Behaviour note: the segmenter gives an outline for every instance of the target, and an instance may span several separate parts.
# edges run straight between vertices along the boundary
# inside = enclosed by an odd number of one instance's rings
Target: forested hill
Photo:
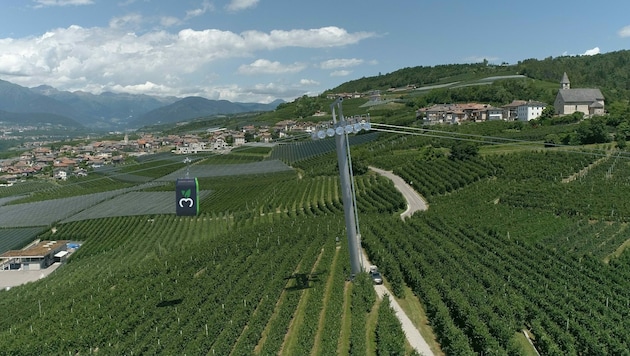
[[[521,74],[530,78],[548,82],[557,83],[561,80],[563,72],[567,72],[573,88],[588,87],[596,87],[601,89],[609,102],[624,99],[630,96],[630,50],[614,52],[589,56],[565,56],[553,58],[549,57],[542,60],[534,59],[527,59],[514,64],[490,65],[486,63],[440,65],[431,67],[423,66],[405,68],[386,74],[349,81],[331,90],[333,92],[363,92],[377,89],[384,90],[394,87],[402,87],[407,85],[426,86],[481,79],[485,77]]]

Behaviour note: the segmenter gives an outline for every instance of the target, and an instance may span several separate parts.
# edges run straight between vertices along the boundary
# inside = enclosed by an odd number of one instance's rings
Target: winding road
[[[401,219],[412,216],[416,211],[423,211],[428,209],[428,205],[424,198],[420,195],[408,184],[401,178],[390,171],[387,171],[373,167],[369,167],[371,170],[392,180],[396,188],[400,191],[407,201],[407,210],[401,214]],[[390,302],[393,309],[400,322],[407,339],[410,344],[419,354],[427,356],[433,356],[434,354],[426,341],[422,336],[419,331],[394,298],[390,297]],[[394,296],[384,285],[375,285],[374,287],[380,299],[386,294]],[[371,265],[364,250],[362,257],[364,261],[363,266],[368,270]]]
[[[411,185],[406,183],[402,178],[392,173],[392,171],[387,171],[371,166],[368,168],[379,174],[392,180],[395,186],[403,195],[407,202],[407,210],[400,215],[402,219],[412,216],[416,211],[423,211],[428,209],[428,204],[424,198],[415,191]]]

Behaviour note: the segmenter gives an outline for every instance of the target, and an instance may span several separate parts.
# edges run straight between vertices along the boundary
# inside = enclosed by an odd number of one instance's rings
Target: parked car
[[[370,274],[372,279],[374,283],[379,285],[383,283],[382,277],[380,273],[381,272],[375,271],[377,272],[373,272]]]
[[[379,285],[383,283],[382,275],[381,274],[376,266],[370,266],[370,271],[369,273],[373,283]]]

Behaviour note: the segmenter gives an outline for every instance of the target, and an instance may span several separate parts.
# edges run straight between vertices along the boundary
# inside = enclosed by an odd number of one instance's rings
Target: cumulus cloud
[[[244,10],[250,8],[255,7],[259,1],[260,0],[231,0],[229,4],[227,5],[226,6],[226,10],[234,12]]]
[[[148,81],[142,84],[130,85],[124,85],[126,86],[116,84],[109,87],[108,90],[116,92],[122,92],[136,94],[142,94],[151,93],[155,95],[169,95],[172,89],[167,86],[158,84]]]
[[[271,51],[287,47],[310,48],[325,48],[349,45],[358,42],[373,35],[365,32],[348,33],[344,28],[328,27],[311,29],[277,30],[268,32],[252,31],[237,33],[215,29],[197,30],[185,29],[175,33],[164,30],[159,30],[137,33],[128,29],[144,19],[134,14],[112,20],[109,27],[86,28],[74,25],[66,28],[55,29],[38,36],[0,39],[0,74],[3,79],[28,87],[46,84],[65,90],[82,90],[96,93],[108,90],[142,92],[149,94],[179,95],[188,90],[202,90],[198,88],[184,89],[181,84],[192,78],[198,83],[209,83],[204,77],[209,65],[220,60],[250,57],[261,51]],[[285,64],[261,59],[242,67],[238,70],[245,74],[266,73],[296,73],[306,68],[304,63]],[[212,92],[211,95],[225,95],[225,92]],[[348,75],[341,71],[332,75]],[[253,95],[251,90],[243,92]]]
[[[594,47],[594,48],[586,50],[583,54],[584,55],[589,55],[587,56],[595,55],[600,53],[600,48],[598,47]]]
[[[630,37],[630,25],[628,25],[619,30],[618,35],[623,38],[628,37]]]
[[[57,6],[71,6],[86,5],[90,5],[94,3],[94,0],[34,0],[35,6],[37,8]]]
[[[328,69],[345,68],[357,66],[363,63],[364,61],[360,59],[353,58],[351,59],[335,59],[327,60],[323,62],[320,63],[320,68],[324,69]]]
[[[283,64],[277,61],[273,62],[265,59],[259,59],[254,62],[250,64],[246,65],[241,65],[238,70],[238,74],[271,74],[292,73],[296,73],[301,71],[306,68],[306,64],[300,63],[294,63],[289,65]]]

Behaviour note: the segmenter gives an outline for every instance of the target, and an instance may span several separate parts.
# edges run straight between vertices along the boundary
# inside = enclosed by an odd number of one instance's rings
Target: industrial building
[[[68,241],[64,240],[62,241],[41,241],[23,250],[11,250],[0,255],[0,268],[6,270],[39,270],[44,269],[56,262],[64,262],[68,254]]]

